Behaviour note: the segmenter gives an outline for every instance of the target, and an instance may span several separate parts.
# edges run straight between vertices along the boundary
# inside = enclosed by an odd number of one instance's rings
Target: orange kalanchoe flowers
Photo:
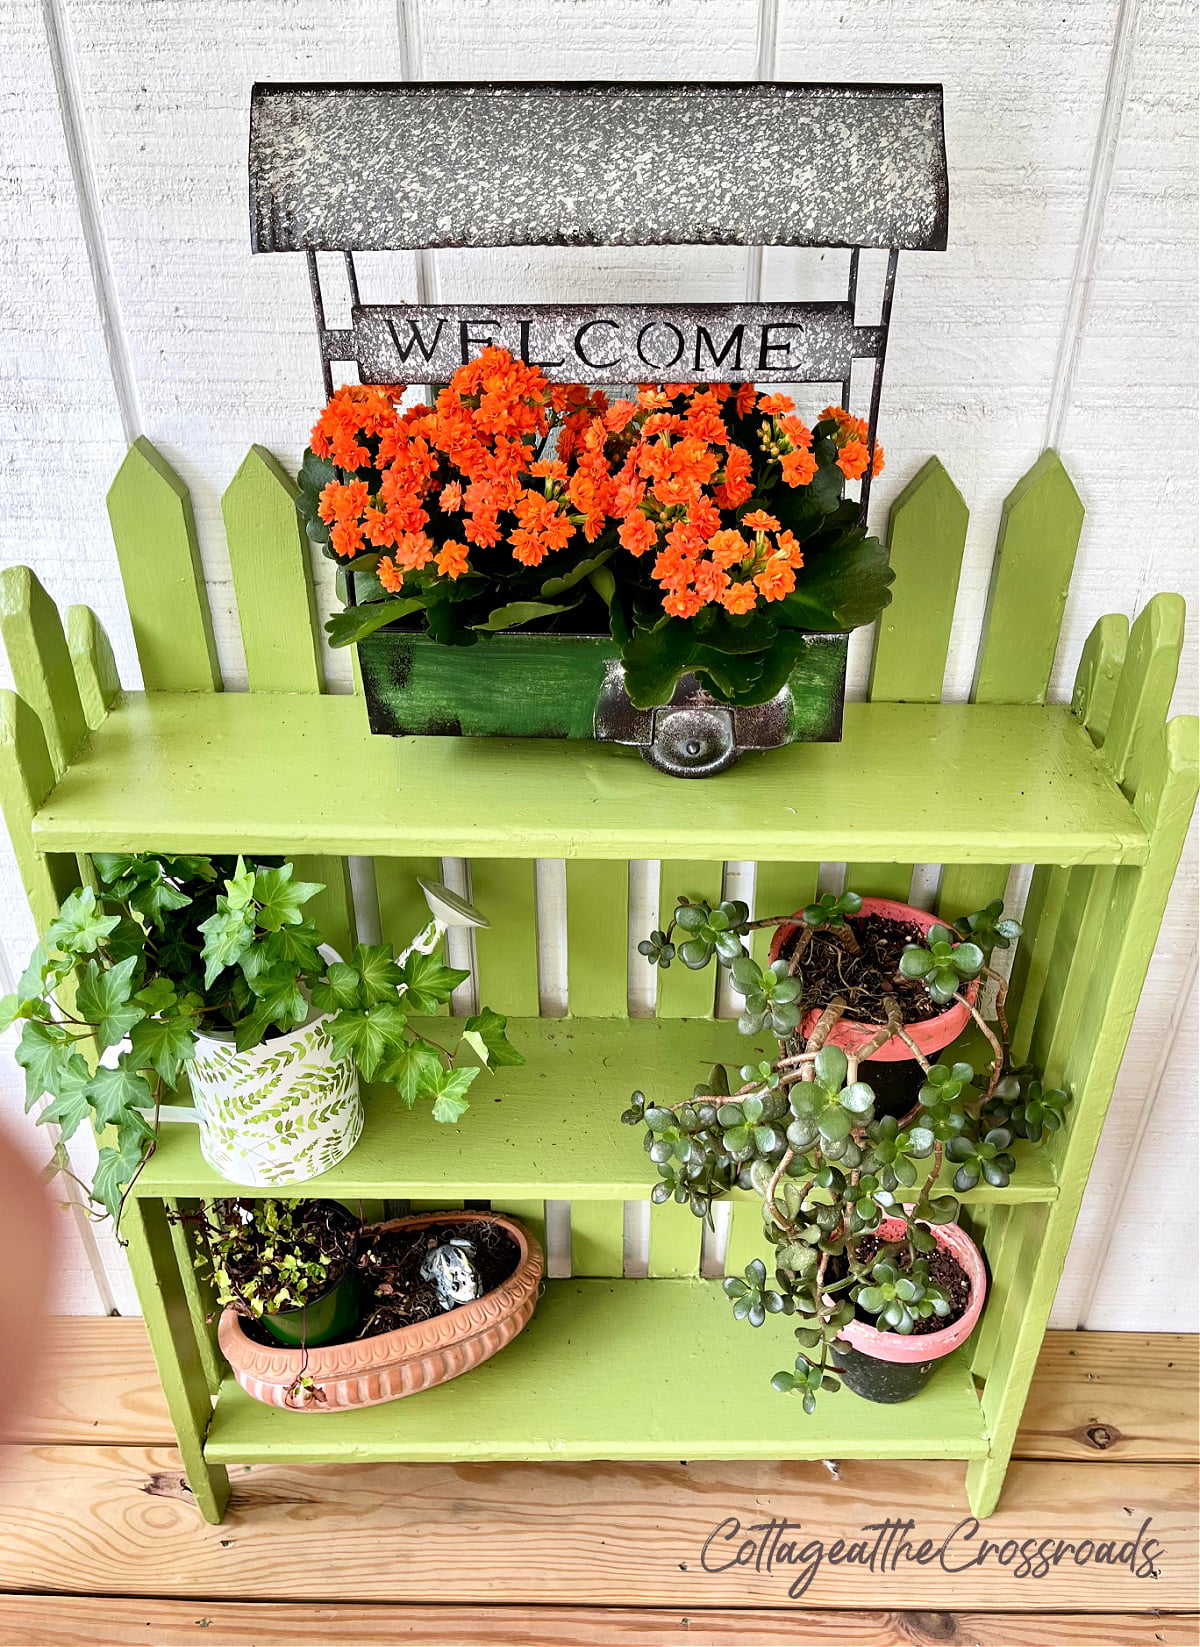
[[[378,551],[377,577],[388,594],[424,589],[432,578],[513,576],[569,549],[610,560],[613,576],[653,580],[668,614],[689,619],[711,604],[735,616],[766,609],[792,592],[804,560],[800,542],[780,523],[790,517],[789,493],[809,485],[830,457],[798,416],[791,397],[745,384],[640,385],[636,398],[614,401],[581,385],[551,385],[539,369],[490,347],[458,371],[432,404],[401,408],[401,386],[350,386],[336,391],[312,430],[311,450],[342,472],[320,490],[318,510],[333,555],[347,562]],[[854,480],[883,468],[882,447],[871,452],[867,424],[839,407],[821,413],[822,435],[832,439],[841,475]]]

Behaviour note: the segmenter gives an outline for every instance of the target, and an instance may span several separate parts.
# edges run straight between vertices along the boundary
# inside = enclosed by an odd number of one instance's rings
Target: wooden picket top
[[[440,1128],[373,1093],[364,1141],[323,1183],[326,1195],[447,1207],[489,1200],[544,1236],[554,1202],[570,1202],[569,1280],[551,1281],[531,1329],[505,1357],[405,1408],[372,1409],[327,1425],[257,1407],[221,1380],[195,1281],[162,1215],[166,1204],[220,1192],[185,1128],[174,1128],[138,1183],[128,1221],[131,1257],[193,1492],[206,1517],[220,1519],[230,1461],[500,1457],[953,1457],[965,1460],[976,1514],[994,1506],[1197,789],[1197,723],[1166,719],[1182,640],[1183,602],[1161,594],[1135,619],[1103,617],[1083,648],[1070,712],[1046,704],[1083,511],[1059,457],[1047,451],[1006,499],[968,707],[940,710],[969,513],[943,464],[932,458],[893,503],[886,532],[898,581],[875,638],[868,706],[847,708],[846,759],[871,749],[891,793],[868,828],[837,812],[849,771],[835,745],[782,750],[706,784],[672,787],[617,751],[543,745],[443,760],[434,740],[406,740],[388,753],[420,773],[420,821],[397,789],[390,815],[380,805],[388,771],[360,707],[327,692],[310,557],[289,479],[269,452],[253,447],[221,500],[250,692],[224,693],[187,487],[146,440],[136,442],[114,482],[108,501],[146,694],[122,693],[104,632],[88,608],[71,607],[65,626],[34,576],[20,567],[0,574],[0,621],[19,694],[0,694],[0,796],[35,919],[44,925],[102,847],[231,850],[229,818],[244,818],[249,850],[290,850],[306,878],[324,882],[317,918],[339,948],[352,944],[359,919],[400,947],[426,918],[416,876],[442,878],[438,851],[469,858],[470,893],[493,923],[475,935],[479,998],[510,1015],[528,1065],[499,1075],[460,1129]],[[789,1359],[787,1340],[733,1326],[706,1268],[738,1271],[764,1247],[755,1199],[735,1194],[714,1238],[676,1205],[649,1208],[649,1243],[636,1258],[652,1171],[617,1116],[632,1085],[687,1091],[715,1058],[740,1062],[734,1027],[718,1018],[713,973],[659,972],[654,1021],[630,1018],[630,859],[660,849],[660,924],[682,893],[718,899],[749,859],[757,914],[794,910],[814,896],[820,860],[849,859],[845,883],[861,892],[908,898],[918,843],[932,856],[947,800],[932,802],[906,832],[898,785],[911,780],[891,745],[908,735],[951,752],[915,777],[938,796],[976,789],[974,822],[945,837],[937,910],[949,919],[1002,893],[1013,864],[1034,863],[1010,992],[1015,1050],[1073,1093],[1067,1127],[1001,1191],[982,1186],[964,1198],[963,1217],[988,1255],[992,1290],[969,1354],[952,1358],[917,1401],[893,1410],[833,1397],[815,1417],[749,1434],[741,1391]],[[538,857],[565,859],[568,1018],[540,1016]],[[1008,817],[1009,766],[1043,736],[1052,772],[1041,805]],[[286,806],[252,805],[275,775],[252,761],[286,760]],[[230,754],[253,737],[246,771],[211,763],[210,742]],[[141,739],[156,738],[158,791],[147,789]],[[478,775],[477,808],[459,806],[466,770]],[[779,774],[802,774],[785,809]],[[559,790],[581,804],[563,824]],[[312,740],[291,758],[288,737]]]

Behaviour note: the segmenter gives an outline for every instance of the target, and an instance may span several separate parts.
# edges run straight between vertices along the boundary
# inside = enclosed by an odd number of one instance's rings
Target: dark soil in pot
[[[479,1278],[480,1297],[495,1290],[512,1275],[521,1257],[518,1246],[500,1225],[467,1218],[416,1230],[382,1231],[369,1235],[359,1260],[359,1271],[366,1300],[363,1325],[357,1337],[366,1337],[402,1328],[446,1312],[440,1303],[435,1282],[420,1273],[431,1250],[457,1240],[470,1243],[471,1263]]]
[[[970,1303],[970,1281],[965,1271],[952,1253],[939,1245],[932,1253],[919,1255],[926,1261],[930,1280],[945,1291],[951,1303],[950,1313],[944,1317],[933,1317],[915,1323],[912,1337],[944,1330],[960,1319]],[[860,1264],[871,1264],[888,1244],[874,1235],[863,1235],[857,1244],[856,1255]],[[890,1257],[902,1274],[909,1269],[909,1255],[898,1253]],[[856,1307],[856,1317],[869,1325],[876,1325],[876,1318]]]
[[[836,1366],[846,1385],[854,1394],[880,1404],[897,1404],[913,1398],[925,1385],[938,1363],[937,1359],[914,1363],[898,1363],[881,1360],[841,1341],[835,1348]],[[969,1278],[953,1254],[939,1246],[934,1252],[923,1256],[928,1264],[929,1279],[945,1290],[951,1305],[949,1316],[916,1321],[911,1338],[938,1332],[954,1324],[968,1309],[971,1292]],[[861,1237],[857,1247],[859,1262],[871,1263],[884,1245],[875,1235]],[[856,1306],[856,1318],[871,1326],[876,1326],[876,1318]],[[908,1255],[896,1254],[893,1259],[902,1273],[909,1268]]]
[[[894,995],[905,1023],[917,1023],[939,1016],[946,1009],[933,1003],[922,981],[904,978],[898,971],[900,958],[905,948],[924,942],[924,936],[914,924],[873,913],[848,917],[848,923],[862,953],[853,954],[832,930],[816,930],[808,941],[801,966],[805,987],[803,1009],[822,1009],[839,996],[848,1003],[847,1017],[862,1022],[884,1022],[884,994]],[[781,957],[790,960],[805,928],[800,926],[781,944]]]

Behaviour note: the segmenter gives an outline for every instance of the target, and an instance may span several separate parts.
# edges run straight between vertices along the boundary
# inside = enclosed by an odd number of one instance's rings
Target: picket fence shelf
[[[401,944],[423,916],[415,875],[438,875],[440,854],[469,856],[472,894],[493,924],[475,935],[479,997],[510,1016],[527,1065],[480,1078],[464,1124],[443,1129],[374,1088],[361,1144],[312,1189],[369,1208],[401,1198],[422,1206],[488,1202],[544,1233],[548,1202],[569,1201],[571,1277],[549,1281],[527,1333],[471,1376],[383,1408],[332,1415],[286,1413],[256,1404],[233,1386],[219,1357],[187,1235],[167,1215],[226,1188],[202,1162],[192,1128],[170,1125],[126,1207],[123,1230],[191,1490],[208,1520],[224,1515],[230,1463],[375,1460],[964,1458],[972,1508],[987,1515],[997,1496],[1197,790],[1197,722],[1167,717],[1182,637],[1182,601],[1157,595],[1134,623],[1104,617],[1085,646],[1071,707],[1045,704],[1083,511],[1061,462],[1045,453],[1005,503],[971,704],[940,703],[968,512],[942,464],[932,459],[893,504],[887,530],[897,587],[876,635],[869,704],[847,706],[843,744],[799,745],[753,758],[718,779],[683,784],[654,772],[629,751],[583,744],[371,739],[361,698],[326,693],[309,560],[287,478],[267,452],[253,448],[223,498],[249,691],[223,692],[187,488],[144,439],[130,451],[109,500],[145,692],[122,691],[103,630],[85,607],[60,615],[31,572],[0,573],[0,619],[18,692],[0,698],[0,795],[35,920],[43,927],[101,850],[270,851],[295,855],[305,878],[326,883],[315,916],[339,948],[354,938],[347,854],[371,858],[381,936]],[[787,1331],[736,1324],[702,1253],[700,1223],[679,1207],[644,1208],[653,1177],[636,1132],[618,1122],[632,1087],[675,1093],[718,1057],[740,1061],[746,1045],[716,1012],[711,974],[663,973],[653,1019],[629,1017],[628,859],[662,857],[663,912],[679,893],[720,897],[728,862],[755,862],[758,911],[794,910],[811,896],[820,862],[848,861],[847,882],[862,893],[906,897],[915,864],[942,863],[937,908],[949,919],[1003,893],[1011,865],[1034,865],[1011,997],[1016,1051],[1073,1094],[1068,1124],[1001,1189],[972,1192],[961,1215],[988,1258],[991,1292],[978,1330],[911,1404],[879,1408],[842,1392],[810,1418],[764,1384],[790,1358]],[[535,858],[566,859],[568,1017],[540,1016]],[[739,1271],[762,1245],[753,1199],[733,1197],[724,1266]],[[648,1254],[637,1277],[626,1257],[626,1217],[649,1219]]]

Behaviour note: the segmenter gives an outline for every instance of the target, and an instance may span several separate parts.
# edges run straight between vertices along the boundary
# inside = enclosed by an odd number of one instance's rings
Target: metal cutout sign
[[[600,384],[652,381],[805,382],[841,383],[849,377],[852,359],[876,357],[883,339],[881,327],[857,327],[849,303],[710,305],[387,305],[354,307],[350,330],[327,330],[323,344],[326,361],[356,362],[364,382],[445,383],[455,371],[492,344],[541,369],[551,381]]]

